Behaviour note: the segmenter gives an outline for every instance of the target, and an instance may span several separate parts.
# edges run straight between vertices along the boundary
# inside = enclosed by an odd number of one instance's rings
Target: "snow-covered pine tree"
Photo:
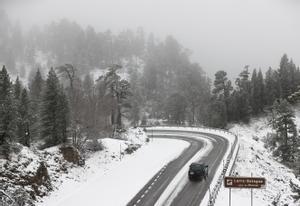
[[[22,91],[21,95],[20,102],[18,110],[20,121],[21,125],[20,123],[18,130],[19,131],[19,135],[18,137],[21,143],[26,146],[29,147],[30,145],[30,130],[32,122],[32,120],[30,112],[30,101],[28,95],[27,89],[25,87]]]
[[[221,71],[216,72],[215,77],[214,86],[213,93],[219,95],[223,95],[225,99],[228,99],[230,95],[230,93],[233,89],[232,84],[231,86],[231,81],[227,79],[227,74],[226,72],[221,70]]]
[[[296,66],[291,59],[290,61],[285,53],[281,59],[280,66],[280,67],[278,70],[279,78],[280,82],[281,94],[281,98],[286,98],[296,91],[299,84],[299,70],[297,70]]]
[[[67,141],[67,129],[69,125],[70,121],[70,113],[68,100],[63,90],[63,88],[61,88],[59,92],[58,100],[57,104],[58,108],[58,119],[57,117],[58,124],[58,128],[60,140],[58,141],[61,142],[66,143]]]
[[[45,83],[43,79],[39,69],[38,69],[34,77],[30,83],[29,87],[30,91],[30,96],[31,100],[35,101],[40,101],[42,97],[42,91]]]
[[[271,122],[273,127],[276,132],[278,145],[277,151],[283,162],[289,162],[294,161],[295,158],[293,152],[293,144],[296,137],[297,139],[297,131],[296,126],[294,122],[295,115],[289,103],[284,99],[279,99],[281,100],[276,100],[273,105],[272,112],[272,118]]]
[[[214,127],[221,128],[225,128],[227,124],[227,113],[226,106],[225,102],[221,99],[218,98],[217,95],[213,95],[213,96],[211,99],[210,105],[209,126]]]
[[[84,78],[82,87],[83,91],[83,106],[84,104],[83,110],[82,121],[83,127],[86,128],[86,131],[88,138],[95,137],[97,132],[96,126],[97,127],[96,123],[97,115],[98,115],[96,111],[97,105],[97,100],[95,90],[95,85],[94,81],[91,76],[88,73]]]
[[[22,90],[22,86],[20,81],[18,76],[15,81],[15,84],[13,86],[14,93],[14,97],[16,100],[20,100]]]
[[[237,106],[236,116],[238,117],[238,120],[242,120],[244,122],[248,123],[250,119],[251,110],[250,101],[251,85],[249,79],[249,74],[248,67],[250,66],[245,66],[244,70],[240,73],[239,78],[236,79],[237,90],[235,94],[235,98],[236,102],[235,103]]]
[[[258,97],[259,93],[259,90],[257,82],[257,73],[255,68],[252,73],[251,82],[251,101],[252,113],[254,114],[258,114],[259,110],[259,104],[258,100],[259,101]]]
[[[268,106],[272,106],[272,105],[275,100],[276,99],[280,97],[280,89],[279,76],[278,72],[270,67],[266,73],[265,78],[265,99],[266,103]]]
[[[264,85],[263,78],[261,70],[260,69],[258,73],[257,74],[256,69],[254,69],[252,74],[251,83],[251,100],[252,114],[256,115],[263,111],[264,103],[265,105],[264,89]]]
[[[83,106],[84,100],[84,96],[83,94],[81,81],[77,74],[78,72],[77,68],[71,64],[66,64],[56,68],[58,75],[60,75],[63,80],[69,81],[69,85],[65,85],[65,90],[66,94],[62,94],[62,100],[68,100],[68,102],[61,101],[62,107],[65,107],[62,105],[69,105],[69,109],[65,110],[65,114],[70,117],[68,118],[62,118],[62,125],[66,124],[71,126],[69,128],[69,133],[73,140],[73,144],[77,146],[77,134],[81,132],[77,131],[82,127],[82,122],[84,121],[88,125],[84,128],[88,128],[90,121],[95,122],[95,118],[92,117],[97,117],[95,106],[95,104],[91,106],[92,105],[87,105]],[[83,120],[84,115],[90,116],[85,120]],[[91,114],[84,111],[92,111]],[[70,123],[66,120],[69,119]],[[65,137],[65,142],[67,137]],[[93,90],[93,87],[90,88]],[[67,109],[67,107],[64,108]]]
[[[281,92],[281,98],[287,98],[291,93],[291,88],[289,76],[289,60],[286,54],[284,54],[281,59],[280,64],[280,68],[278,69],[280,84]]]
[[[2,69],[0,72],[0,146],[2,149],[0,148],[0,153],[3,153],[3,155],[8,156],[9,152],[9,142],[13,139],[15,130],[14,124],[15,116],[13,100],[12,86],[9,75],[4,65]]]
[[[117,74],[117,70],[123,68],[119,65],[113,65],[109,67],[109,70],[105,76],[104,79],[106,91],[106,95],[112,100],[112,105],[114,105],[111,109],[111,121],[113,128],[113,130],[122,128],[122,117],[126,111],[125,110],[126,108],[130,108],[131,106],[129,100],[128,102],[128,97],[132,95],[129,82],[126,80],[121,80],[121,77]]]
[[[45,147],[56,145],[66,141],[67,134],[66,134],[68,123],[68,104],[65,96],[59,83],[59,80],[53,68],[51,68],[48,74],[48,77],[46,83],[45,91],[42,102],[42,107],[41,111],[42,119],[42,137],[45,141]]]
[[[265,96],[265,85],[263,75],[261,70],[260,68],[257,76],[257,80],[258,94],[257,96],[259,101],[258,102],[258,106],[259,112],[263,112],[263,109],[266,103]]]
[[[40,114],[43,90],[45,85],[45,81],[43,79],[39,69],[38,69],[34,77],[30,83],[29,82],[29,87],[30,107],[30,112],[32,120],[31,133],[31,137],[37,139],[41,137],[41,116]]]
[[[227,73],[224,71],[217,71],[215,75],[214,88],[212,92],[213,93],[213,97],[211,98],[210,111],[210,126],[223,128],[226,127],[228,119],[228,115],[229,99],[231,91],[233,88],[231,85],[231,81],[227,79]]]
[[[14,84],[13,85],[13,94],[14,98],[13,105],[16,109],[15,116],[15,122],[16,126],[15,137],[17,141],[19,141],[23,135],[24,131],[22,119],[20,112],[20,110],[19,110],[22,105],[21,101],[22,85],[19,79],[19,77],[17,77]]]

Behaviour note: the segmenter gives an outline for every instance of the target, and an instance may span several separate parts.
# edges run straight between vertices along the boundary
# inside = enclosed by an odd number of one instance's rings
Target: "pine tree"
[[[216,87],[213,89],[213,93],[219,96],[222,95],[226,101],[229,98],[230,94],[230,93],[233,89],[232,84],[231,86],[231,82],[227,77],[227,73],[224,71],[218,71],[215,75],[214,87]]]
[[[290,73],[290,65],[289,60],[286,54],[285,53],[281,59],[280,63],[280,67],[278,71],[279,75],[280,84],[281,92],[281,98],[285,98],[286,99],[292,92],[291,78]]]
[[[111,109],[111,121],[113,128],[114,132],[117,129],[121,129],[122,127],[122,123],[123,109],[130,108],[131,108],[130,102],[128,101],[128,97],[132,95],[129,82],[126,80],[121,80],[121,77],[117,74],[117,70],[123,67],[116,65],[111,65],[113,66],[109,67],[109,72],[105,75],[104,79],[106,91],[106,96],[111,99],[112,106]]]
[[[209,126],[214,127],[221,128],[225,128],[227,124],[227,111],[225,102],[221,99],[219,99],[215,94],[212,98],[210,105],[209,125]]]
[[[289,95],[292,93],[296,92],[297,88],[297,87],[300,83],[300,82],[297,82],[297,70],[296,66],[293,61],[292,58],[289,63],[289,77],[290,87],[291,93]]]
[[[252,113],[256,115],[257,113],[258,115],[259,109],[258,96],[259,94],[257,82],[257,74],[256,69],[254,69],[252,74],[251,83],[251,101]]]
[[[13,105],[16,109],[15,116],[15,121],[16,127],[15,136],[17,140],[21,139],[21,138],[23,134],[23,124],[21,115],[19,111],[19,109],[22,105],[21,101],[22,87],[21,83],[19,79],[19,77],[17,77],[14,84],[13,85],[13,93],[14,98]]]
[[[297,91],[300,84],[300,69],[298,66],[296,69],[295,76],[296,88],[297,86],[296,91]]]
[[[264,85],[263,78],[261,70],[259,70],[258,75],[255,68],[253,71],[253,72],[251,80],[251,101],[252,113],[255,115],[263,111],[264,103],[265,105],[264,89]]]
[[[20,83],[19,77],[17,77],[14,86],[13,84],[14,90],[14,98],[18,101],[19,101],[21,96],[22,88],[21,81]]]
[[[265,96],[265,85],[263,75],[261,70],[260,68],[258,73],[257,80],[258,93],[260,93],[257,96],[259,101],[258,102],[258,106],[259,112],[263,112],[263,109],[266,103]]]
[[[18,134],[19,134],[18,138],[19,138],[21,143],[26,146],[29,147],[31,138],[30,137],[30,129],[32,122],[31,116],[30,113],[30,103],[27,91],[25,87],[22,91],[21,96],[19,107],[18,111],[20,119],[20,123],[21,123],[18,128]]]
[[[97,128],[96,121],[97,116],[96,107],[97,107],[96,103],[97,101],[95,92],[94,88],[95,88],[94,82],[90,75],[86,75],[83,82],[83,96],[84,106],[83,111],[84,109],[83,118],[83,126],[87,128],[87,132],[89,137],[97,135],[96,134],[96,126]]]
[[[38,69],[35,74],[34,78],[33,79],[29,84],[30,108],[30,115],[32,119],[31,132],[31,137],[36,139],[41,137],[41,106],[43,95],[43,90],[45,85],[45,81],[43,79],[39,69]]]
[[[58,128],[60,140],[58,141],[61,142],[66,143],[67,141],[67,129],[69,125],[70,121],[70,113],[68,104],[68,100],[64,92],[62,87],[59,92],[58,100],[57,105],[58,115],[57,120],[59,128]]]
[[[45,92],[42,103],[42,137],[44,138],[46,147],[56,145],[66,141],[67,134],[66,134],[68,123],[68,105],[66,97],[63,94],[62,88],[60,87],[59,80],[53,68],[49,72],[48,77],[46,83]]]
[[[290,105],[285,99],[281,99],[274,102],[272,112],[272,119],[271,121],[272,125],[276,132],[279,145],[278,149],[277,147],[277,152],[278,150],[280,156],[284,162],[293,161],[295,158],[293,152],[293,148],[294,140],[297,139],[297,133],[296,126],[294,122],[295,115],[293,110],[292,110]]]
[[[218,71],[215,75],[214,87],[213,92],[213,96],[211,100],[210,114],[210,125],[214,127],[218,127],[223,128],[227,125],[229,109],[229,99],[231,90],[233,89],[231,85],[231,81],[228,80],[226,76],[228,74],[224,71]]]
[[[239,76],[240,76],[236,81],[237,88],[237,92],[235,94],[235,99],[238,111],[237,110],[237,115],[238,119],[244,121],[242,122],[248,123],[250,119],[251,109],[250,102],[251,84],[249,80],[249,77],[248,66],[246,66]]]
[[[211,95],[209,81],[207,77],[203,75],[201,67],[197,64],[190,65],[186,65],[188,69],[178,76],[177,84],[178,90],[174,93],[180,93],[181,96],[185,97],[187,105],[185,118],[186,117],[190,125],[194,125],[198,122],[204,123],[200,118],[197,118],[201,115],[204,119],[204,111],[209,112],[204,106],[208,106],[210,99]]]
[[[236,90],[234,90],[230,96],[229,99],[228,113],[228,117],[229,121],[238,121],[240,120],[239,107],[238,109],[239,92]]]
[[[280,97],[280,84],[278,72],[274,70],[270,67],[266,73],[265,82],[265,100],[267,105],[272,106],[272,105],[275,100],[276,99]]]
[[[15,127],[14,119],[15,121],[15,113],[13,105],[13,101],[12,84],[11,84],[9,75],[4,65],[2,69],[0,72],[0,144],[3,148],[4,155],[8,156],[9,151],[9,147],[8,145],[10,141],[14,138]]]
[[[225,99],[229,98],[230,94],[230,93],[233,88],[231,85],[231,81],[227,79],[227,74],[226,72],[221,70],[221,71],[216,72],[215,77],[214,86],[213,93],[218,95],[222,95],[226,98]]]
[[[39,69],[38,69],[35,75],[35,76],[31,82],[30,83],[30,87],[29,85],[30,91],[30,98],[34,101],[39,102],[42,98],[42,93],[44,86],[45,83],[43,79]]]

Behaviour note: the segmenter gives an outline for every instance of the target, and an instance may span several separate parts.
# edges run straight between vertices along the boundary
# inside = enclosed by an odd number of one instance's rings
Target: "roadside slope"
[[[84,178],[83,181],[79,177],[79,182],[73,181],[67,181],[56,191],[50,196],[45,198],[43,203],[40,203],[41,206],[75,206],[100,204],[107,206],[124,206],[144,185],[148,181],[166,164],[179,156],[183,150],[189,146],[189,143],[179,140],[153,139],[150,143],[145,145],[131,155],[125,155],[121,161],[113,161],[105,164],[101,164],[102,158],[100,153],[96,155],[88,162],[88,168],[91,167],[94,171],[80,171],[83,172],[90,172],[89,176]],[[108,159],[109,154],[106,154]]]
[[[270,151],[265,148],[263,140],[268,133],[273,131],[272,129],[268,124],[267,118],[261,118],[257,119],[253,119],[249,125],[236,124],[229,130],[238,135],[240,140],[240,149],[233,174],[239,176],[251,176],[251,172],[253,176],[265,177],[267,180],[267,184],[266,189],[253,190],[254,198],[254,205],[258,206],[279,205],[299,206],[300,202],[295,201],[293,197],[294,193],[290,183],[292,183],[300,186],[300,182],[295,177],[291,170],[286,167],[275,160]],[[244,189],[232,189],[232,206],[238,206],[249,203],[250,206],[250,190]],[[216,206],[221,206],[228,205],[228,190],[222,186],[219,195],[217,199]]]

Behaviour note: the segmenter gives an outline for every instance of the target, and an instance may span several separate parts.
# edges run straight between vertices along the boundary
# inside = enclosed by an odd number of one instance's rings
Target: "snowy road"
[[[219,165],[222,164],[222,159],[229,145],[228,141],[221,136],[204,133],[198,133],[186,131],[159,130],[155,130],[153,134],[154,138],[172,138],[184,140],[190,142],[190,147],[185,150],[177,159],[171,162],[149,181],[144,187],[127,205],[130,206],[136,206],[141,205],[145,206],[162,205],[183,206],[181,205],[190,206],[199,206],[205,194],[209,188],[208,187]],[[203,139],[201,140],[200,136],[210,140],[212,147],[205,155],[198,158],[197,160],[207,163],[210,167],[209,177],[207,181],[197,182],[192,182],[188,181],[187,174],[181,180],[181,184],[176,186],[181,188],[173,190],[173,193],[176,192],[175,198],[169,197],[168,201],[159,204],[157,203],[164,191],[172,181],[175,176],[181,171],[183,167],[187,167],[186,163],[203,147]],[[200,137],[195,139],[195,135]],[[171,196],[174,194],[169,194],[167,195]],[[151,131],[150,136],[152,135]]]

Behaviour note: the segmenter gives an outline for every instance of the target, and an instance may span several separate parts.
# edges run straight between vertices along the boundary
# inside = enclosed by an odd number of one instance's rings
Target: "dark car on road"
[[[201,163],[192,163],[189,168],[188,176],[190,180],[200,180],[200,181],[204,178],[205,180],[208,176],[208,165]]]

